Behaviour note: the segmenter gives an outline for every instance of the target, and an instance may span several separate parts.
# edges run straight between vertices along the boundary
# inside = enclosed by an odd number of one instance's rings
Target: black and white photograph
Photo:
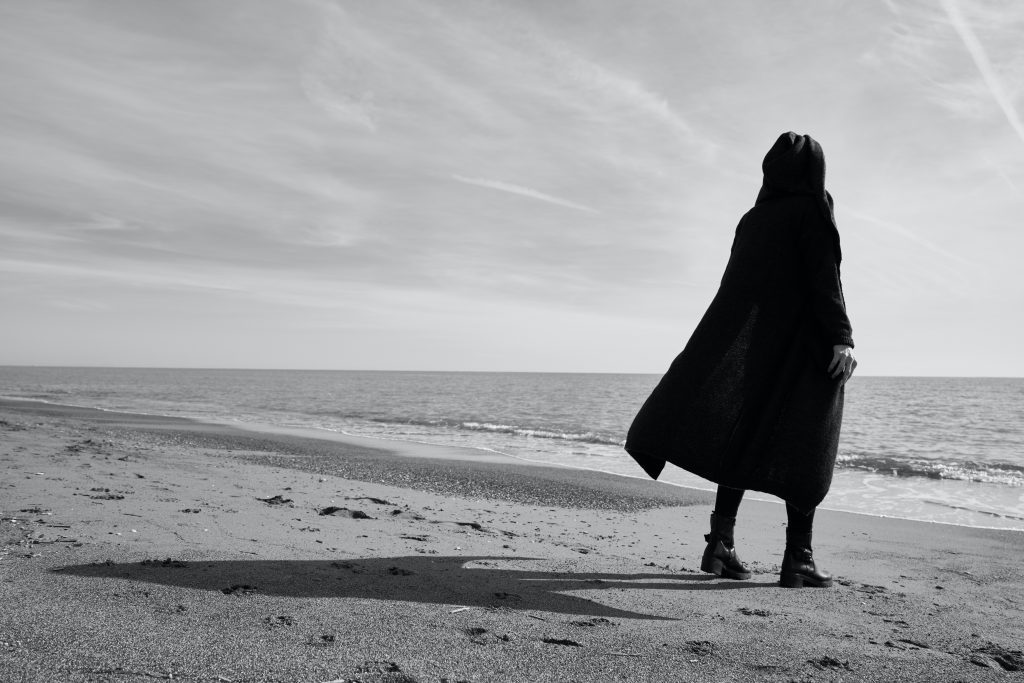
[[[1024,677],[1024,6],[1019,0],[635,0],[0,0],[0,683],[671,683],[1002,682]]]

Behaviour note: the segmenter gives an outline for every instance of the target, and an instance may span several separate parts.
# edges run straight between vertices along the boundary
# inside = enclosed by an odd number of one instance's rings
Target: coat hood
[[[778,197],[796,194],[809,195],[815,198],[821,212],[834,231],[837,254],[837,260],[841,261],[838,230],[834,215],[834,200],[825,187],[826,167],[822,146],[810,136],[787,132],[780,135],[763,160],[763,184],[754,204],[758,204]]]

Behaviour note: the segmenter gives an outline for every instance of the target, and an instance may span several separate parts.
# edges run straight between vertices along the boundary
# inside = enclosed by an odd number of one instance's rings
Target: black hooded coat
[[[844,392],[841,383],[827,372],[835,344],[854,346],[840,281],[841,252],[831,196],[824,189],[825,164],[821,146],[808,135],[782,134],[763,161],[764,182],[754,207],[740,219],[720,288],[692,336],[635,417],[624,448],[656,480],[667,461],[720,485],[771,493],[807,512],[822,501],[830,486],[842,419]]]

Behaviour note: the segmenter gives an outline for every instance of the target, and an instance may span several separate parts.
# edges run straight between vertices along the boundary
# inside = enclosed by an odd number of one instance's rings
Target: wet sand
[[[468,457],[453,450],[339,438],[327,439],[27,402],[0,401],[0,681],[474,681],[1003,681],[1024,676],[1024,534],[821,511],[816,524],[815,557],[838,577],[832,589],[787,590],[777,587],[786,513],[780,504],[744,501],[736,533],[741,555],[756,573],[751,581],[718,580],[697,571],[712,498],[704,492],[593,472]]]

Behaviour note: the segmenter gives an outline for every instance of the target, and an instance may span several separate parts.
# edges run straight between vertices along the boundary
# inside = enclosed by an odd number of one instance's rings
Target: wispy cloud
[[[478,178],[471,178],[453,174],[452,178],[462,183],[509,193],[538,200],[567,208],[593,213],[600,213],[595,209],[591,207],[547,194],[531,188],[501,181]]]
[[[1024,143],[1024,126],[1011,99],[991,63],[985,49],[962,12],[957,0],[940,0],[952,26],[962,41],[984,81],[989,91],[1009,123],[1020,139]]]

